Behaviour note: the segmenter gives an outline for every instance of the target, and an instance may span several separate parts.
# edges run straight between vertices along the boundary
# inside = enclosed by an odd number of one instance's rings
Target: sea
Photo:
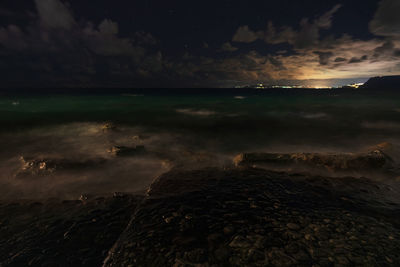
[[[203,89],[199,89],[73,90],[32,90],[19,91],[7,90],[0,93],[0,199],[12,199],[53,198],[75,199],[85,194],[102,194],[116,192],[143,192],[156,177],[173,168],[230,167],[234,156],[243,152],[291,153],[296,152],[341,153],[364,151],[377,144],[386,142],[396,146],[400,145],[400,94],[389,92],[364,92],[360,90],[307,90]],[[120,155],[114,151],[130,149],[132,153]]]

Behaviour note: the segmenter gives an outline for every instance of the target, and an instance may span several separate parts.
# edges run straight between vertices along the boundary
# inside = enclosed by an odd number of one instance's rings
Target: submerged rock
[[[21,156],[20,159],[22,165],[21,168],[17,174],[17,176],[32,175],[47,175],[61,169],[68,170],[80,169],[94,167],[98,166],[104,163],[106,160],[102,158],[89,159],[85,160],[78,160],[51,158],[41,158],[25,157]]]
[[[139,142],[143,142],[145,140],[150,138],[150,136],[139,134],[140,135],[136,135],[132,136],[132,140]]]
[[[115,156],[134,156],[142,154],[146,152],[145,147],[141,145],[138,145],[134,147],[118,146],[114,146],[108,150],[109,153]]]
[[[369,148],[368,151],[380,150],[381,151],[385,153],[388,153],[393,151],[394,149],[394,145],[391,143],[387,142],[383,142]]]
[[[102,132],[110,131],[118,129],[117,128],[114,123],[110,122],[107,122],[103,124],[101,128],[104,131]]]

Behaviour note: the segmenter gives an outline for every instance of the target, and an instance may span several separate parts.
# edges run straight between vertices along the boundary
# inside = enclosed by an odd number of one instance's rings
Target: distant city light
[[[348,85],[348,87],[354,88],[357,89],[365,84],[363,83],[356,83]]]
[[[325,85],[315,85],[317,86],[313,86],[312,88],[317,89],[328,89],[332,88]]]

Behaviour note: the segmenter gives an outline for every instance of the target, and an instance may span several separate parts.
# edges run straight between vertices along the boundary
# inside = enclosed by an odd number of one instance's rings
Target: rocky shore
[[[383,195],[392,189],[378,185],[366,179],[338,178],[333,180],[328,178],[272,172],[258,169],[247,169],[221,170],[210,169],[198,171],[171,172],[162,176],[153,183],[144,202],[138,208],[129,225],[111,250],[104,266],[350,266],[394,266],[399,264],[400,238],[398,219],[400,214],[398,203],[389,202]]]
[[[114,194],[114,196],[94,197],[82,196],[80,200],[73,200],[63,201],[56,199],[50,199],[42,201],[0,201],[0,266],[101,266],[110,248],[122,233],[130,219],[133,212],[142,197],[120,194]]]
[[[0,202],[0,266],[231,266],[398,266],[400,262],[400,206],[399,191],[395,184],[390,185],[364,178],[341,177],[335,178],[307,174],[270,171],[239,164],[235,167],[222,169],[212,168],[197,170],[173,169],[154,180],[144,197],[118,193],[111,196],[82,196],[80,200],[63,202],[59,200]]]

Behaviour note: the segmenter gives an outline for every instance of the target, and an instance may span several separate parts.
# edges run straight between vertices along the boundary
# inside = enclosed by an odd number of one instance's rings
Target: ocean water
[[[400,145],[400,95],[384,94],[339,93],[332,91],[321,93],[308,92],[296,93],[263,93],[249,91],[219,94],[207,93],[186,94],[182,93],[166,94],[149,93],[55,94],[4,94],[0,100],[0,198],[43,198],[52,197],[77,198],[81,194],[95,194],[119,191],[143,192],[153,179],[174,166],[195,167],[230,165],[236,153],[257,151],[272,152],[358,152],[383,142],[389,142],[396,146]],[[47,173],[34,173],[21,177],[20,173],[24,166],[21,157],[41,160],[54,159],[59,161],[80,162],[101,159],[105,161],[100,164],[76,169],[61,168]],[[134,147],[143,145],[148,153],[125,157],[116,157],[107,151],[114,146]],[[113,129],[105,129],[104,124],[113,125]]]

